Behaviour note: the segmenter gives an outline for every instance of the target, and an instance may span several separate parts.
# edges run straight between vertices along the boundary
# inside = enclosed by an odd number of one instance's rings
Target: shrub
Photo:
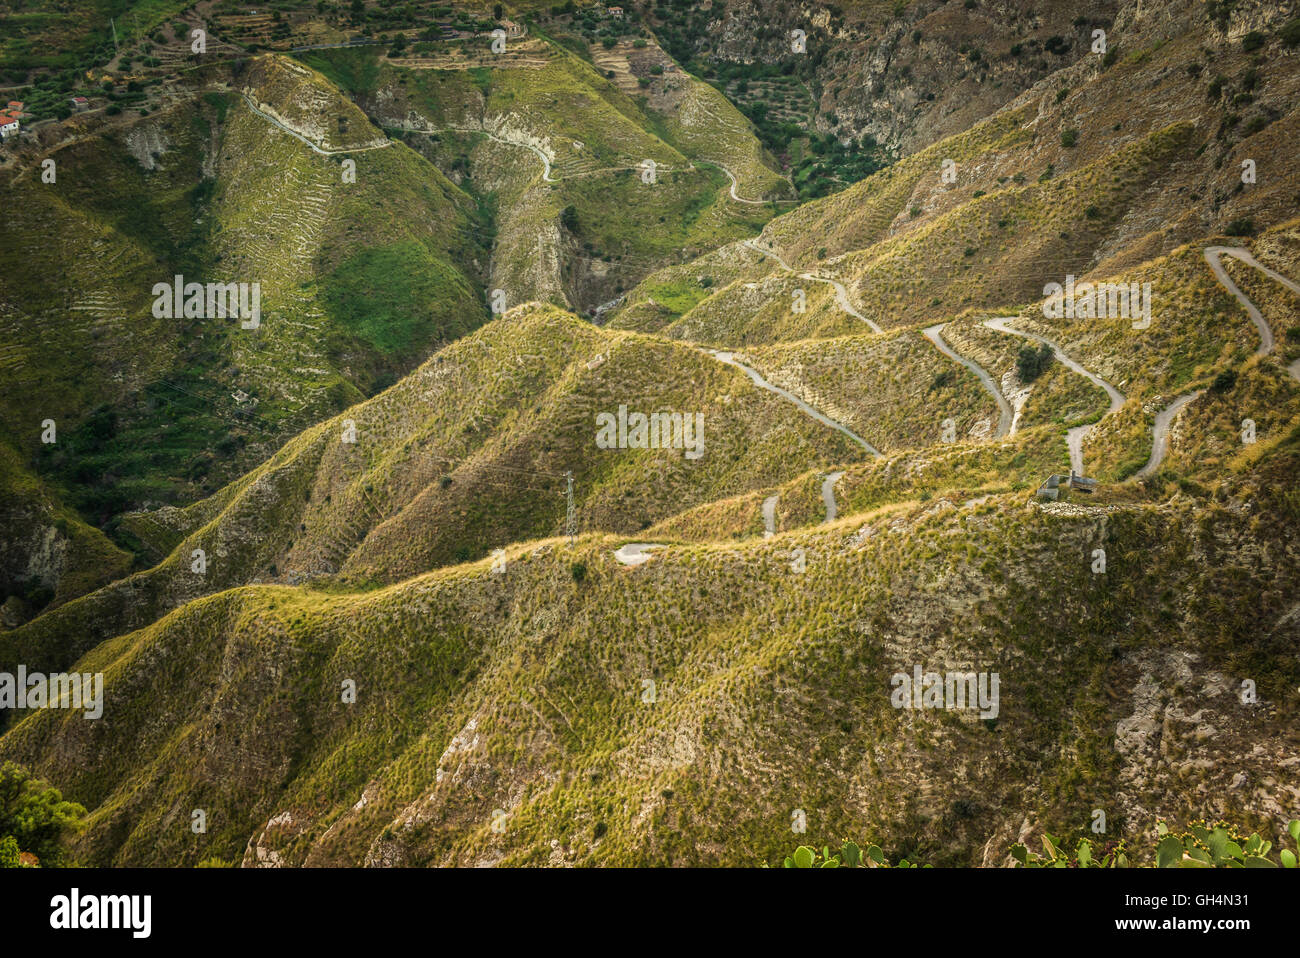
[[[585,579],[587,571],[586,563],[580,562],[571,563],[570,569],[572,578],[575,582],[580,583]]]
[[[1300,17],[1297,17],[1284,25],[1279,32],[1279,36],[1283,44],[1288,47],[1294,47],[1300,45]]]
[[[1252,236],[1255,232],[1255,226],[1252,219],[1248,218],[1238,218],[1229,222],[1224,228],[1224,232],[1230,236]]]
[[[1060,139],[1062,147],[1071,148],[1076,147],[1078,140],[1078,129],[1072,128],[1062,131]]]
[[[1233,868],[1270,867],[1297,868],[1297,856],[1290,848],[1279,848],[1276,862],[1268,856],[1274,845],[1256,833],[1244,838],[1233,834],[1225,823],[1192,822],[1185,833],[1173,833],[1162,820],[1157,825],[1159,840],[1154,850],[1156,868]],[[1049,835],[1044,835],[1043,844],[1046,854],[1041,856],[1029,851],[1025,845],[1018,843],[1012,846],[1011,854],[1020,867],[1082,868],[1133,867],[1123,842],[1116,847],[1107,849],[1100,859],[1092,857],[1093,845],[1088,839],[1081,839],[1073,856],[1063,849],[1059,840]],[[1288,822],[1287,834],[1300,846],[1300,819]]]
[[[956,382],[956,377],[953,371],[949,370],[944,370],[934,376],[928,392],[936,391],[952,385]]]
[[[1238,376],[1237,371],[1229,369],[1221,372],[1215,377],[1210,388],[1212,392],[1219,394],[1227,393],[1234,388],[1236,384]]]
[[[83,828],[86,811],[81,805],[63,800],[59,790],[31,777],[26,770],[12,763],[6,763],[0,771],[0,858],[7,858],[9,851],[31,853],[44,866],[66,864],[63,849],[66,838]]]
[[[1251,118],[1243,128],[1243,136],[1251,136],[1265,129],[1270,123],[1269,119],[1264,116],[1256,116]]]
[[[1054,359],[1052,348],[1045,343],[1036,347],[1030,343],[1022,346],[1018,354],[1016,364],[1017,374],[1021,382],[1027,384],[1037,379],[1052,363]]]
[[[1263,47],[1266,42],[1266,38],[1261,31],[1252,30],[1243,37],[1241,43],[1243,52],[1252,52]]]
[[[824,846],[819,853],[816,848],[808,846],[798,846],[792,854],[784,859],[784,868],[890,867],[891,866],[881,849],[873,844],[869,844],[865,850],[852,842],[845,842],[840,849],[834,851]],[[905,868],[930,867],[909,863],[908,859],[903,859],[894,867]]]

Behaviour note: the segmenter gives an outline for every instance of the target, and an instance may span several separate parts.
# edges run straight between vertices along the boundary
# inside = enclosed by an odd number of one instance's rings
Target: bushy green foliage
[[[20,867],[20,849],[13,836],[9,835],[0,840],[0,868],[15,868]]]
[[[387,246],[361,249],[321,281],[323,298],[331,317],[355,337],[385,356],[413,356],[417,348],[426,347],[430,339],[452,340],[470,331],[476,297],[461,273],[418,241],[408,240]]]
[[[1210,387],[1213,392],[1222,394],[1231,391],[1236,384],[1238,377],[1236,370],[1229,369],[1221,372],[1214,379]]]
[[[1267,856],[1274,845],[1254,832],[1244,840],[1235,835],[1227,823],[1192,822],[1186,832],[1172,832],[1163,821],[1157,823],[1158,842],[1153,851],[1153,867],[1213,868],[1274,867],[1296,868],[1297,854],[1288,848],[1280,849],[1276,861]],[[1080,840],[1073,854],[1063,849],[1058,839],[1050,835],[1043,835],[1044,855],[1038,855],[1019,842],[1011,847],[1011,854],[1020,867],[1037,868],[1115,868],[1138,867],[1122,841],[1098,858],[1093,855],[1094,844],[1085,838]],[[1287,830],[1292,840],[1300,844],[1300,820],[1291,820]]]
[[[1022,346],[1017,356],[1016,367],[1018,376],[1023,383],[1031,383],[1050,367],[1053,361],[1054,357],[1052,348],[1045,343],[1037,346],[1030,344]]]
[[[881,867],[886,868],[892,867],[905,868],[932,867],[910,862],[905,857],[894,866],[888,861],[879,846],[871,843],[863,850],[855,842],[847,841],[833,854],[828,846],[823,846],[820,851],[811,846],[800,846],[789,856],[784,859],[784,867],[791,868]]]
[[[60,791],[34,778],[23,767],[7,761],[0,770],[0,867],[4,866],[20,852],[31,853],[45,866],[68,864],[63,847],[66,839],[83,828],[86,811],[81,805],[64,800]]]

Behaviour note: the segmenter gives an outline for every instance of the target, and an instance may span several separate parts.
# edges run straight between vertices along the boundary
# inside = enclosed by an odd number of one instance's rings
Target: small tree
[[[1237,380],[1237,374],[1235,370],[1228,369],[1221,372],[1214,379],[1211,386],[1211,391],[1218,394],[1222,394],[1230,391],[1235,387]]]
[[[83,827],[86,809],[79,804],[64,801],[60,791],[34,778],[23,767],[7,762],[0,770],[0,843],[11,838],[20,851],[32,854],[44,865],[58,865],[64,863],[64,841]]]
[[[1029,344],[1022,346],[1017,357],[1016,369],[1019,380],[1027,384],[1037,379],[1051,364],[1053,360],[1053,352],[1051,347],[1044,343],[1037,347]]]

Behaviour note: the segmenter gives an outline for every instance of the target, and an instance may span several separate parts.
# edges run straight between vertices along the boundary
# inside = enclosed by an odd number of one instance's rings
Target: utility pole
[[[573,546],[576,534],[576,513],[573,494],[573,480],[572,471],[566,471],[566,495],[567,499],[566,522],[566,532],[571,547]]]
[[[110,18],[110,22],[115,50],[115,58],[118,54],[118,40],[115,28],[115,22],[113,18]]]

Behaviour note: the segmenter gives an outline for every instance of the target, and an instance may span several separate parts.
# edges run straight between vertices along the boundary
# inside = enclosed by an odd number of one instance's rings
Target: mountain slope
[[[1254,577],[1256,551],[1281,549],[1283,530],[1250,523],[1247,514],[1276,507],[1270,486],[1252,478],[1224,488],[1222,503],[1096,508],[1015,506],[1004,498],[972,510],[946,502],[746,546],[671,548],[637,569],[619,568],[601,537],[529,545],[496,577],[483,564],[437,571],[368,595],[261,586],[194,601],[151,627],[101,646],[79,667],[106,672],[111,724],[53,711],[34,714],[4,737],[3,752],[64,783],[93,810],[79,853],[91,863],[193,862],[211,856],[253,864],[658,864],[776,860],[788,844],[791,812],[803,808],[814,833],[866,826],[881,843],[941,864],[998,863],[1001,848],[1038,820],[1086,823],[1092,807],[1106,807],[1117,835],[1145,827],[1152,815],[1204,815],[1206,801],[1185,786],[1187,771],[1221,748],[1249,758],[1194,773],[1218,798],[1213,812],[1255,825],[1298,798],[1282,768],[1295,732],[1278,699],[1297,681],[1286,592],[1296,586],[1295,556],[1278,550],[1268,586]],[[913,665],[1001,672],[1003,689],[996,722],[891,709],[889,675]],[[1135,730],[1110,744],[1107,729],[1155,720],[1177,746],[1155,752]],[[1241,708],[1229,688],[1243,674],[1259,682],[1260,704]],[[1106,577],[1089,573],[1090,550],[1102,544],[1115,559]],[[1294,467],[1295,435],[1261,477]],[[1188,611],[1175,615],[1146,597],[1176,591]],[[207,811],[209,833],[192,835],[188,809]],[[807,572],[789,571],[792,547],[807,549]],[[1231,628],[1212,627],[1195,611],[1210,605]],[[1243,768],[1252,786],[1232,791],[1227,779]],[[344,680],[356,682],[356,704],[340,702]],[[582,582],[569,575],[572,561],[585,563]],[[1185,556],[1204,554],[1214,563],[1189,565]],[[682,594],[699,600],[683,615]]]

